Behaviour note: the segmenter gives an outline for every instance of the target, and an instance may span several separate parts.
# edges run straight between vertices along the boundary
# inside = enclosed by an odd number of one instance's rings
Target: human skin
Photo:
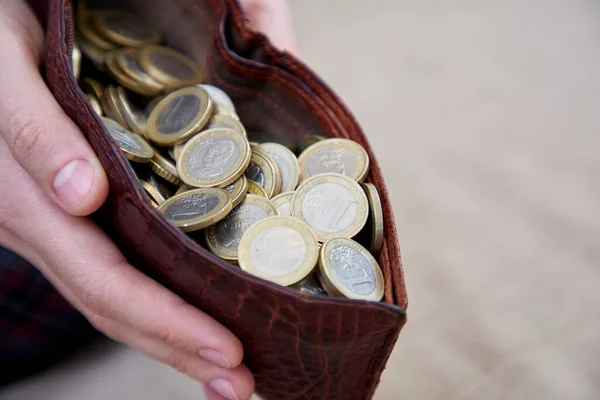
[[[99,330],[108,336],[139,350],[204,384],[207,399],[249,399],[254,391],[254,380],[250,371],[242,364],[243,348],[239,339],[216,321],[129,265],[113,242],[85,216],[95,211],[106,199],[108,192],[107,178],[97,158],[81,133],[52,97],[39,72],[44,38],[42,30],[25,0],[1,0],[0,5],[0,168],[0,194],[0,244],[23,256],[39,269],[71,304],[76,308]],[[299,55],[297,43],[293,31],[289,6],[285,0],[239,0],[247,13],[251,27],[266,34],[280,48]]]

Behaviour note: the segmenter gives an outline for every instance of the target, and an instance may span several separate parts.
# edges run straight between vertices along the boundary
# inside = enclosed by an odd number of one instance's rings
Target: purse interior
[[[244,25],[243,14],[232,15],[227,12],[226,4],[238,9],[235,0],[224,2],[220,0],[87,0],[87,7],[91,9],[109,8],[127,10],[135,13],[155,26],[163,33],[163,40],[166,45],[182,52],[198,62],[206,74],[206,83],[220,87],[226,91],[234,102],[238,114],[248,133],[249,140],[279,142],[294,150],[304,137],[313,134],[324,134],[331,137],[346,137],[357,141],[367,149],[372,161],[372,167],[367,180],[375,184],[381,195],[386,223],[383,248],[378,260],[383,270],[386,288],[384,302],[406,308],[407,302],[392,212],[380,171],[367,141],[356,122],[350,117],[350,122],[341,120],[338,115],[350,114],[336,96],[326,88],[325,95],[318,93],[315,88],[326,87],[305,66],[289,56],[274,49],[264,36],[248,31]],[[334,109],[326,95],[333,96]],[[301,75],[307,75],[305,81],[294,75]],[[144,190],[138,184],[137,188],[141,194]],[[67,7],[67,13],[71,12],[72,7]],[[67,32],[68,37],[74,32]],[[314,79],[309,84],[308,78]]]

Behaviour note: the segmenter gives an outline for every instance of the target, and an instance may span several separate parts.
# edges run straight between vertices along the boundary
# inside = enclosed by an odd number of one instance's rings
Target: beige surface
[[[421,1],[393,0],[296,0],[294,10],[306,59],[339,93],[359,118],[381,161],[395,206],[410,299],[409,317],[375,399],[439,399],[449,400],[542,399],[600,399],[600,289],[600,156],[600,5],[590,0]],[[189,380],[124,348],[111,345],[68,366],[37,378],[0,395],[3,400],[43,398],[47,400],[80,399],[199,399],[200,388]]]

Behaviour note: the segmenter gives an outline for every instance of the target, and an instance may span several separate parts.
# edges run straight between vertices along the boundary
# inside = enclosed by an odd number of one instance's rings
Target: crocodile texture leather
[[[379,303],[328,297],[314,297],[253,277],[219,259],[164,220],[151,204],[138,182],[128,162],[108,134],[79,89],[70,71],[69,51],[73,40],[72,5],[69,0],[29,0],[46,27],[47,39],[44,74],[48,86],[65,111],[80,128],[95,151],[107,173],[110,184],[110,197],[94,218],[120,248],[132,264],[223,324],[238,336],[244,345],[246,365],[255,373],[258,393],[265,399],[368,399],[373,396],[383,370],[406,319],[407,301],[396,231],[391,205],[378,163],[366,138],[352,115],[332,91],[305,65],[293,57],[272,47],[265,37],[247,29],[243,12],[235,0],[159,0],[87,1],[92,7],[125,8],[140,14],[163,30],[167,44],[186,53],[198,61],[208,73],[208,82],[223,88],[229,93],[251,138],[278,141],[292,146],[308,134],[324,133],[329,136],[351,138],[365,147],[371,158],[371,169],[367,180],[376,186],[381,196],[385,221],[384,245],[378,260],[383,270],[386,286],[384,301]]]

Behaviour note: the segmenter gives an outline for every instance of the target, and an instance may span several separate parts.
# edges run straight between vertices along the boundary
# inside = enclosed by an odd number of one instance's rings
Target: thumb
[[[0,112],[0,134],[6,141],[14,157],[19,163],[46,193],[67,212],[73,215],[86,215],[96,210],[105,201],[108,191],[108,183],[104,172],[93,151],[77,127],[68,117],[57,103],[43,81],[37,68],[38,45],[41,45],[41,34],[39,40],[31,40],[31,30],[28,38],[19,37],[20,30],[9,29],[11,24],[3,25],[0,19],[0,37],[5,38],[0,45]],[[27,25],[39,29],[37,22],[29,9],[19,2],[10,1],[7,3],[23,10],[12,9],[8,17],[31,19]]]

